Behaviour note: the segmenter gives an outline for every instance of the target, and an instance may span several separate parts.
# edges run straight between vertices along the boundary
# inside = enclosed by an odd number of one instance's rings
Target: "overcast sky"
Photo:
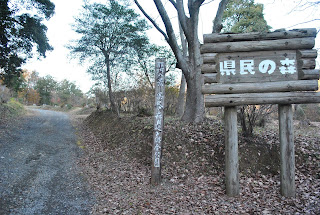
[[[82,91],[87,92],[94,83],[86,72],[86,68],[78,64],[77,60],[70,60],[68,56],[69,50],[65,48],[69,41],[77,37],[72,30],[71,25],[73,23],[74,17],[78,14],[83,2],[82,0],[51,0],[56,5],[55,14],[46,24],[48,28],[47,35],[50,43],[54,48],[53,52],[48,53],[46,59],[31,59],[22,67],[31,71],[36,70],[41,76],[50,75],[59,81],[66,79],[74,82],[80,87]],[[264,3],[265,7],[265,18],[273,30],[281,28],[291,29],[298,28],[316,28],[320,29],[320,22],[313,22],[297,25],[296,24],[308,21],[314,18],[312,14],[318,14],[318,12],[313,10],[313,8],[309,8],[309,10],[301,12],[292,10],[299,0],[255,0],[259,3]],[[206,34],[211,33],[212,23],[220,0],[216,0],[203,6],[202,5],[199,23],[200,33],[199,37],[202,39],[202,34]],[[161,35],[155,30],[150,30],[149,34],[152,42],[165,44]],[[155,10],[151,1],[140,0],[140,3],[149,11]],[[320,47],[319,35],[316,40],[316,48]],[[159,22],[160,20],[159,16],[154,16]],[[150,14],[153,15],[157,13],[153,12]],[[175,18],[174,13],[171,18]]]

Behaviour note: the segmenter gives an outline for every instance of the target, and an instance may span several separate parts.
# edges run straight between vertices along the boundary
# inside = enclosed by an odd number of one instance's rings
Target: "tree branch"
[[[177,5],[175,1],[173,0],[169,0],[176,9],[177,9]]]
[[[164,33],[154,21],[147,14],[140,5],[137,0],[133,0],[139,8],[143,13],[153,24],[156,27],[158,31],[160,31],[165,38],[167,42],[171,48],[181,68],[183,72],[186,77],[189,77],[189,71],[188,66],[187,59],[184,58],[181,50],[177,42],[177,39],[170,19],[164,6],[161,1],[162,0],[154,0],[154,3],[159,13],[163,23],[165,25],[166,31],[168,33]]]
[[[178,45],[174,31],[171,21],[165,9],[163,4],[162,4],[161,0],[154,0],[154,2],[161,17],[166,29],[167,33],[169,39],[168,42],[172,49],[177,59],[177,60],[181,60],[182,56],[181,51]]]
[[[296,24],[288,27],[289,28],[302,24],[310,23],[311,22],[316,21],[320,21],[320,19],[313,19],[308,21],[307,21]]]
[[[184,9],[183,0],[177,0],[177,11],[179,19],[179,22],[184,32],[187,32],[188,27],[187,24],[188,17],[187,17]],[[185,35],[187,35],[186,33]]]
[[[145,11],[141,6],[137,0],[134,0],[135,4],[137,5],[139,9],[144,15],[153,25],[164,37],[167,42],[169,43],[169,39],[168,36],[157,24]]]
[[[221,0],[219,6],[216,16],[213,22],[213,28],[212,33],[220,33],[222,29],[223,25],[222,27],[222,22],[223,14],[225,10],[227,3],[228,5],[229,0]]]

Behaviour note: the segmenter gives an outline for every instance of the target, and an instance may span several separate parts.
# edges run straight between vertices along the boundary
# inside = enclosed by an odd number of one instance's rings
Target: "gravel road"
[[[0,214],[89,214],[94,198],[89,189],[86,182],[82,176],[76,162],[81,153],[81,149],[76,145],[77,139],[74,129],[70,123],[68,115],[58,112],[35,109],[32,115],[27,117],[23,121],[20,126],[13,128],[0,137]]]

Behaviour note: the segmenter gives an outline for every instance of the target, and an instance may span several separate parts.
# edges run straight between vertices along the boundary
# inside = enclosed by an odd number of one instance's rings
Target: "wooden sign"
[[[165,87],[165,78],[166,64],[165,59],[156,59],[155,66],[156,76],[155,81],[156,79],[155,86],[155,100],[154,123],[154,129],[153,142],[152,157],[151,180],[151,185],[156,185],[160,184],[161,180],[161,161],[162,147],[162,143],[164,115],[163,111],[164,109]]]
[[[281,194],[286,197],[295,197],[295,160],[292,115],[292,104],[307,103],[320,103],[320,92],[316,92],[318,88],[319,70],[315,70],[315,60],[317,56],[317,50],[313,50],[317,29],[296,29],[296,30],[265,33],[227,34],[214,34],[204,35],[205,44],[201,46],[203,64],[201,68],[204,78],[204,84],[201,91],[205,96],[205,107],[225,106],[225,131],[226,179],[226,193],[230,196],[239,196],[239,172],[237,118],[237,110],[236,106],[241,105],[274,104],[278,104],[279,110],[280,151],[281,161],[280,171],[281,185]]]
[[[217,56],[219,65],[218,66],[218,71],[220,83],[248,83],[280,81],[298,80],[297,54],[296,51],[289,50],[287,51],[270,51],[252,52],[230,53],[221,53]]]

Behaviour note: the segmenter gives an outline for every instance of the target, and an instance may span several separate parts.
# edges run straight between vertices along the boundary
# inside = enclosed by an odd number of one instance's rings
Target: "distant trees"
[[[49,0],[27,0],[19,1],[1,0],[0,3],[0,78],[4,85],[15,91],[19,90],[23,81],[21,78],[22,73],[21,66],[25,61],[28,58],[32,57],[32,51],[35,46],[37,51],[40,56],[45,57],[47,52],[53,49],[48,42],[46,34],[47,28],[43,23],[43,19],[49,19],[54,13],[55,5]]]
[[[82,92],[75,83],[69,81],[65,79],[60,82],[56,81],[52,76],[48,75],[44,77],[40,77],[38,73],[35,71],[30,72],[24,69],[21,77],[23,77],[23,88],[21,88],[17,94],[18,99],[23,103],[27,105],[31,105],[35,104],[40,105],[46,104],[47,105],[55,105],[72,107],[73,106],[82,106],[85,101],[85,97]]]
[[[147,25],[145,21],[139,18],[139,16],[132,10],[118,3],[118,1],[110,0],[106,5],[94,3],[95,4],[85,4],[80,15],[76,20],[74,27],[76,32],[80,34],[81,38],[75,41],[70,47],[72,55],[79,58],[80,62],[87,60],[93,64],[87,71],[94,76],[93,78],[97,77],[105,83],[107,87],[112,110],[119,114],[115,99],[113,93],[113,85],[116,80],[112,78],[112,73],[116,73],[120,65],[123,69],[128,70],[130,66],[130,57],[134,51],[134,47],[145,45],[148,41],[145,31],[147,30]]]
[[[39,78],[39,79],[36,84],[35,88],[38,92],[40,96],[40,104],[51,104],[51,102],[52,92],[56,90],[57,86],[57,82],[54,80],[52,76],[48,75],[47,76]]]
[[[57,86],[57,90],[56,88],[57,94],[60,100],[59,101],[60,104],[63,105],[69,104],[70,105],[75,105],[80,106],[82,101],[83,94],[81,90],[73,83],[65,79],[58,83]]]

